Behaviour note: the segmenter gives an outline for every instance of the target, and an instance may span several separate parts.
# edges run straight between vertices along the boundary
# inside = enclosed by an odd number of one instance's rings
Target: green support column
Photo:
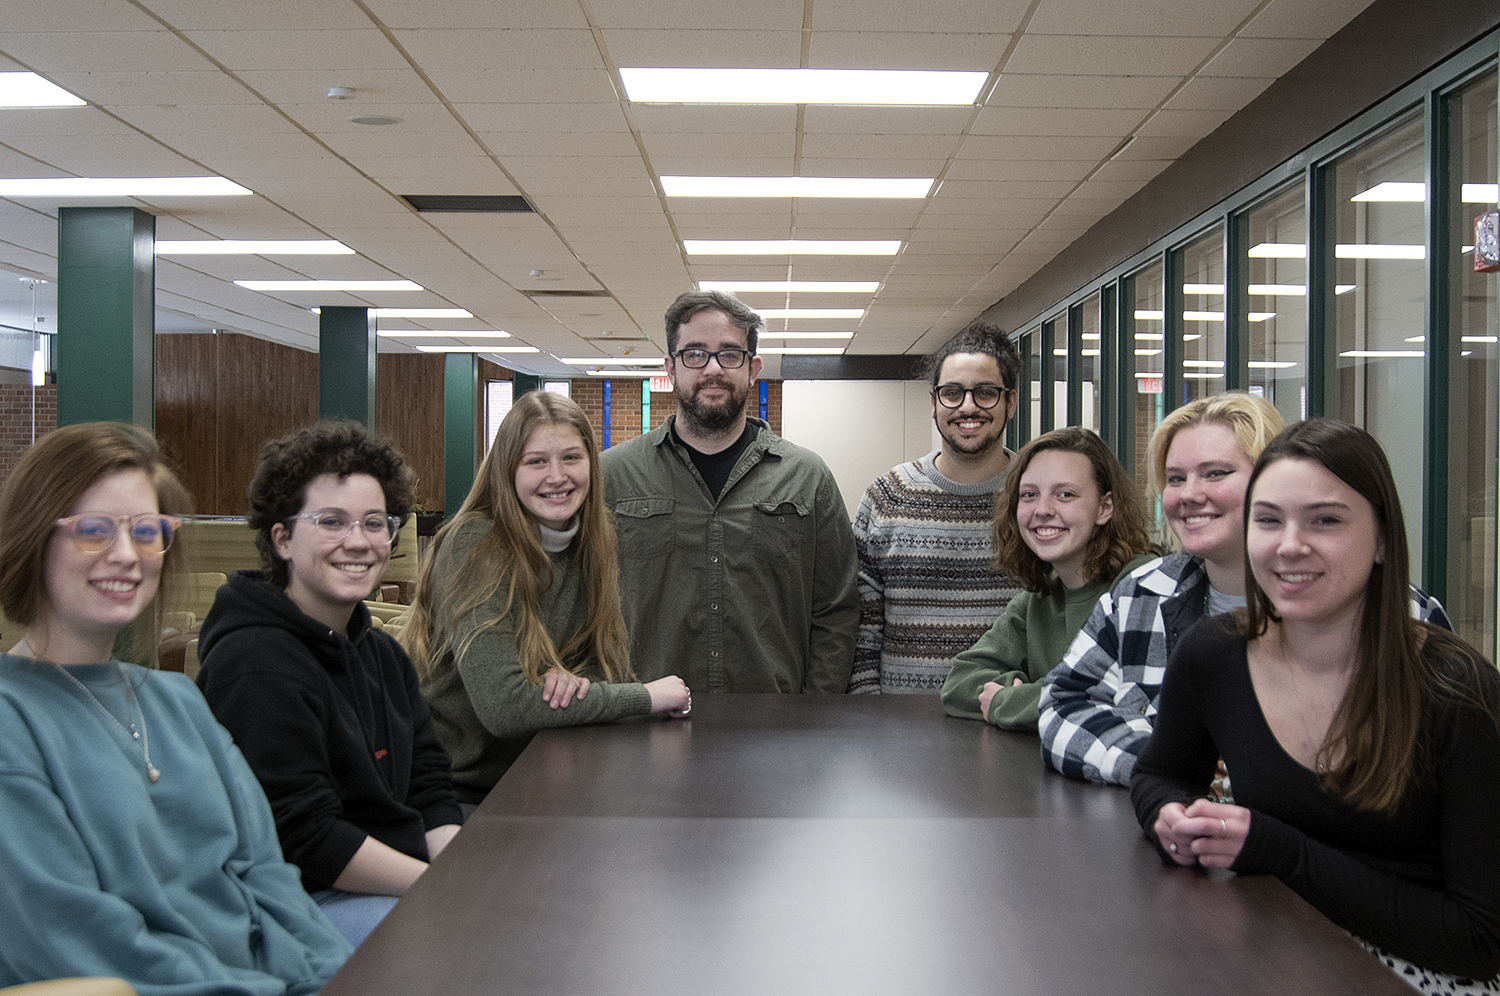
[[[155,217],[131,207],[59,207],[58,217],[58,335],[57,339],[58,425],[100,420],[127,422],[154,431],[154,249]]]
[[[476,435],[477,407],[479,399],[477,356],[466,353],[448,353],[444,357],[444,511],[447,518],[453,517],[467,496],[475,478],[476,466]]]
[[[322,307],[320,315],[319,389],[319,413],[321,418],[354,420],[373,430],[376,421],[377,323],[373,310],[362,307]]]

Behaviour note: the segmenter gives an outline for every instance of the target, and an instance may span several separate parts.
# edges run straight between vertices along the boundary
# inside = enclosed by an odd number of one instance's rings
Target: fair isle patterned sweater
[[[994,496],[1004,485],[1005,473],[977,485],[960,485],[942,476],[935,467],[936,450],[917,461],[905,462],[872,482],[861,501],[855,520],[861,612],[850,693],[938,693],[946,677],[953,657],[979,640],[1019,590],[1014,581],[992,567],[990,530]]]

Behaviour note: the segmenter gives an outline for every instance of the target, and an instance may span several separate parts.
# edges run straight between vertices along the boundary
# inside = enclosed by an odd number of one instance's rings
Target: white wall
[[[929,388],[923,381],[819,381],[787,380],[782,383],[782,421],[784,437],[821,455],[834,474],[852,520],[866,487],[878,476],[905,460],[915,459],[937,448],[939,438],[932,423]]]

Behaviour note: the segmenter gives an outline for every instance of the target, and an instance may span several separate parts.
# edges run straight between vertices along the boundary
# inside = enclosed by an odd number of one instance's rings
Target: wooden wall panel
[[[264,441],[318,420],[318,354],[243,335],[220,333],[219,340],[218,390],[217,394],[218,458],[214,513],[242,516],[248,510],[244,491],[253,472],[256,455]]]
[[[427,510],[440,510],[444,507],[443,468],[443,436],[444,358],[442,354],[406,354],[387,353],[379,355],[377,363],[376,418],[377,429],[391,438],[402,451],[418,476],[417,501]]]
[[[217,380],[218,334],[162,334],[155,337],[156,435],[169,462],[178,472],[192,497],[194,511],[210,515],[217,511]]]

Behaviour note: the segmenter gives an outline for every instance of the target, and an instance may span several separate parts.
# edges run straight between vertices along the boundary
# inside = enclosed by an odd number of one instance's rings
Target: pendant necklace
[[[160,779],[161,771],[152,764],[149,754],[149,740],[144,713],[135,695],[128,677],[116,662],[115,669],[124,685],[126,697],[132,709],[139,718],[139,725],[123,722],[108,709],[86,685],[59,663],[49,660],[60,673],[81,690],[86,698],[96,709],[121,728],[131,740],[141,745],[148,780],[154,784]],[[34,656],[24,638],[16,646],[15,651],[24,651],[24,656]]]

